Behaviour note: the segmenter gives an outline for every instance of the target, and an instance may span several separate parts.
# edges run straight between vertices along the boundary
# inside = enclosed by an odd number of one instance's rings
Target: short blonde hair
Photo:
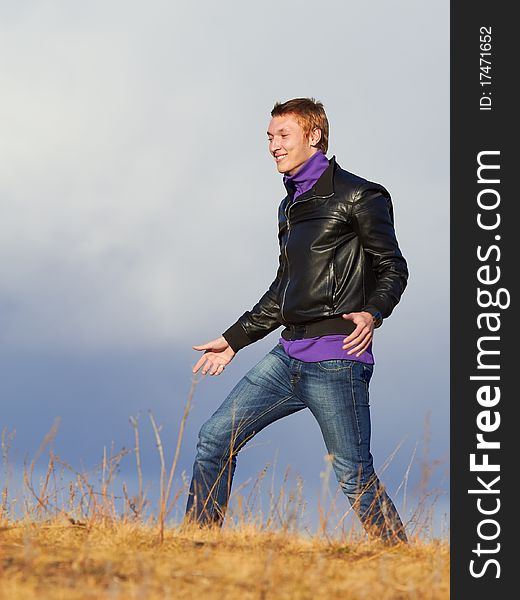
[[[327,117],[322,103],[312,98],[295,98],[282,103],[276,102],[271,112],[271,117],[282,116],[290,114],[294,115],[297,121],[302,128],[305,136],[309,136],[313,130],[317,128],[321,130],[321,137],[316,147],[325,154],[328,149],[329,125]]]

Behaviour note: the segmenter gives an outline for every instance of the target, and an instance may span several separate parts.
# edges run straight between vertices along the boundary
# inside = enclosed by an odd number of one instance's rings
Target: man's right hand
[[[202,374],[204,375],[209,371],[210,375],[218,375],[222,373],[225,367],[233,358],[236,354],[223,336],[201,345],[193,345],[194,350],[204,351],[204,353],[200,358],[191,371],[195,373],[202,367]]]

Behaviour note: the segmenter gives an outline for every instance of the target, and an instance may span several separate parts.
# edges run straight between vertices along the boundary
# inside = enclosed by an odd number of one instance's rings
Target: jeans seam
[[[328,359],[331,360],[344,360],[348,362],[349,364],[347,364],[338,368],[332,369],[328,369],[322,366],[321,363],[327,361],[317,361],[318,367],[319,368],[324,372],[336,372],[347,371],[352,369],[352,364],[351,364],[349,363],[353,362],[348,359]]]
[[[351,373],[350,383],[352,399],[354,407],[354,412],[356,421],[357,435],[357,446],[358,464],[360,468],[358,474],[360,481],[364,481],[364,468],[360,450],[361,448],[361,431],[359,422],[358,411],[358,404],[356,400],[356,396],[354,388],[354,380]]]

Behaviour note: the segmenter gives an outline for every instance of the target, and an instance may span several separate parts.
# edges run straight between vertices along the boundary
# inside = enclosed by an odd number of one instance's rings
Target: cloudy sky
[[[431,486],[447,490],[449,347],[449,3],[408,0],[358,2],[266,2],[96,1],[22,1],[0,4],[0,427],[16,432],[13,461],[18,464],[34,451],[57,415],[62,418],[55,451],[78,466],[97,463],[105,446],[132,446],[128,416],[140,414],[146,431],[146,410],[153,410],[172,446],[198,354],[190,346],[215,338],[260,297],[275,275],[277,255],[276,213],[285,188],[267,151],[266,131],[273,102],[310,95],[324,102],[331,126],[329,151],[343,168],[385,185],[393,195],[398,239],[411,271],[409,286],[393,315],[377,333],[374,348],[377,365],[372,382],[373,452],[378,466],[403,442],[384,477],[391,491],[399,485],[417,443],[419,447],[412,471],[419,482],[422,461],[439,461]],[[305,479],[311,506],[326,452],[319,431],[310,414],[300,413],[261,432],[239,461],[238,486],[277,454],[280,468],[289,465]],[[279,331],[240,352],[223,375],[198,381],[179,467],[190,473],[198,428],[226,396],[237,380],[277,342]],[[152,484],[157,452],[145,431],[145,459]]]

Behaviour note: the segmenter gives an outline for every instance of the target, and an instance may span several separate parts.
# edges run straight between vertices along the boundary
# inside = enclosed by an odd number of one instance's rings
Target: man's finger
[[[210,367],[209,373],[210,375],[214,375],[217,371],[219,367],[219,365],[217,364],[212,364],[211,369]]]
[[[344,350],[348,350],[350,347],[350,351],[348,353],[348,354],[352,354],[356,349],[358,347],[362,345],[365,341],[370,340],[370,332],[367,332],[362,335],[361,335],[355,340],[354,340],[348,344],[345,344],[343,347]]]
[[[369,335],[362,341],[362,342],[353,348],[352,348],[346,353],[349,355],[356,353],[356,356],[360,356],[368,347],[373,336]]]
[[[219,364],[218,363],[210,373],[210,375],[218,375],[222,373],[224,369],[225,365]]]
[[[200,357],[196,364],[193,368],[193,373],[197,372],[200,368],[206,361],[207,360],[207,356],[205,353],[204,355]]]
[[[370,333],[368,328],[361,325],[355,329],[348,337],[343,340],[343,344],[348,347],[354,345],[363,339],[366,335]]]
[[[348,355],[352,355],[352,354],[356,353],[356,357],[358,357],[365,351],[368,346],[368,344],[362,344],[347,352]]]
[[[347,345],[343,345],[343,350],[348,350],[348,354],[350,354],[365,341],[365,337],[361,337]]]
[[[353,332],[346,337],[343,341],[343,343],[348,343],[355,340],[361,333],[364,327],[362,324],[358,324],[360,325],[357,325]]]
[[[204,375],[213,368],[215,363],[213,362],[215,358],[215,356],[213,353],[208,355],[204,355],[204,357],[205,363],[203,367],[202,372]]]
[[[212,346],[208,343],[204,344],[198,345],[194,345],[191,347],[197,350],[201,350],[210,348]]]
[[[346,349],[352,346],[357,344],[363,339],[363,335],[360,334],[348,342],[347,341],[350,337],[345,339],[343,342],[343,349]]]

